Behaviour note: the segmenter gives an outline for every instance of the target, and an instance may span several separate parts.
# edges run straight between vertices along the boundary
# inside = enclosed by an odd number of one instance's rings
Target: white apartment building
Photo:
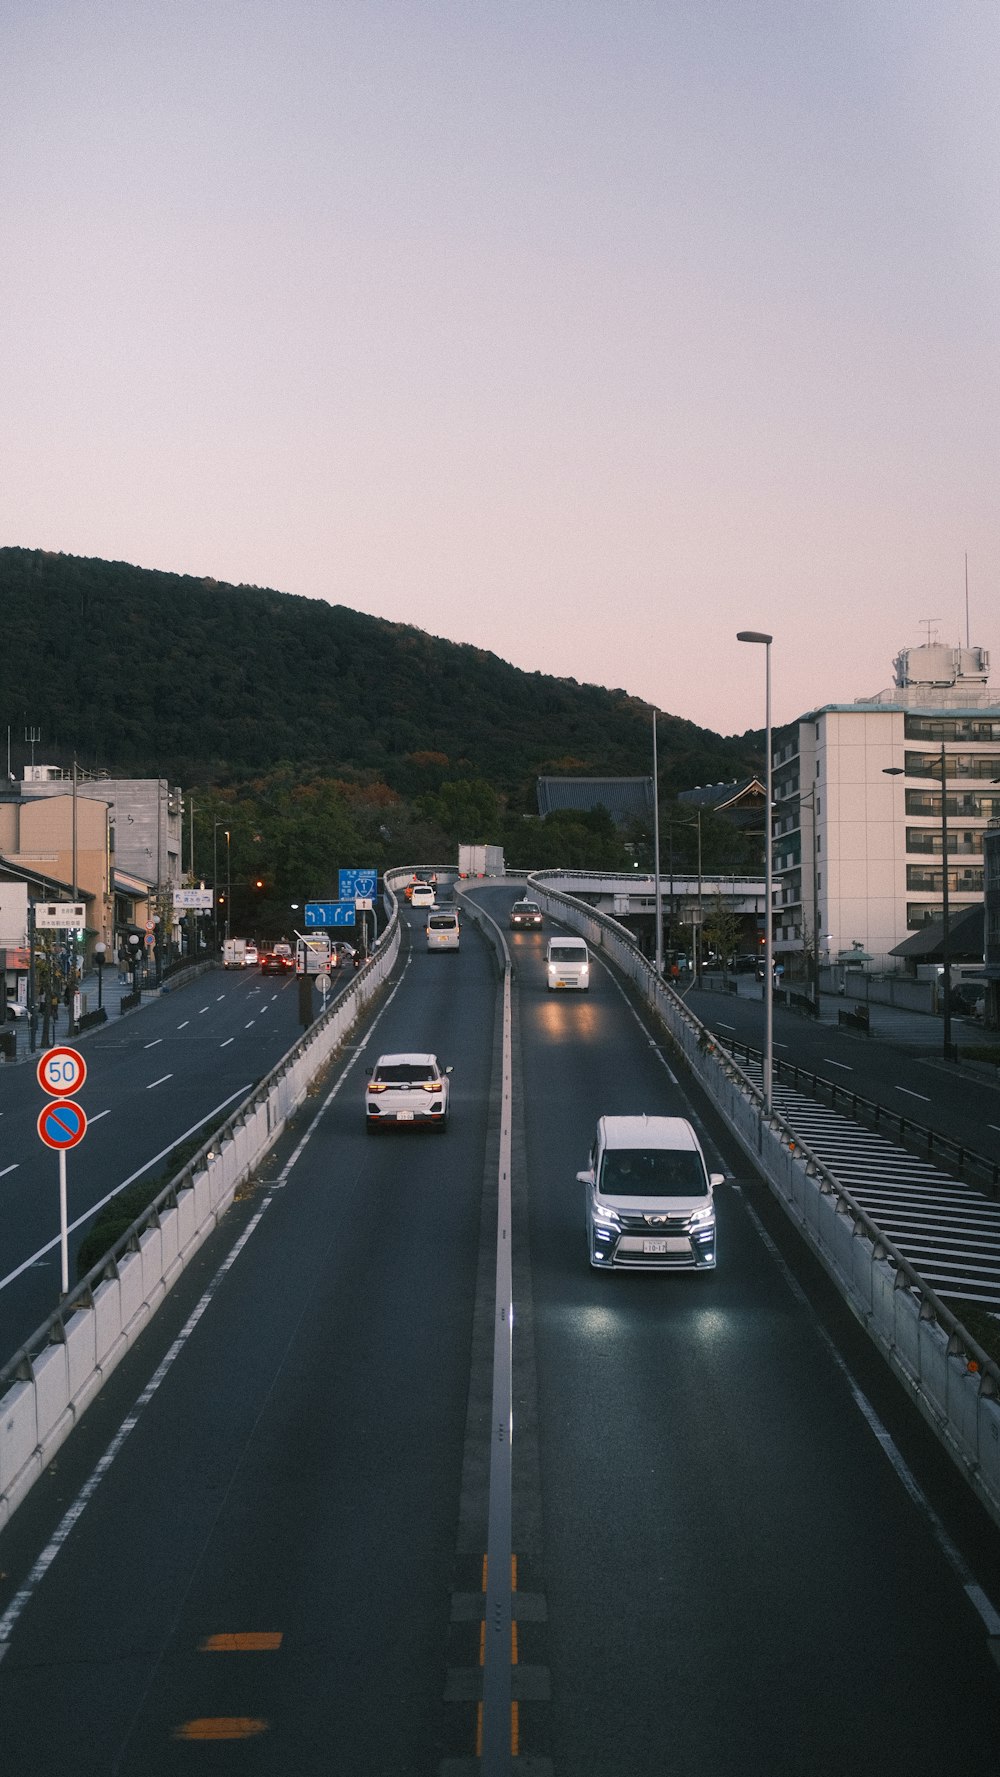
[[[933,642],[899,653],[893,687],[870,698],[814,709],[774,736],[773,787],[774,948],[795,972],[794,953],[833,964],[849,955],[870,958],[873,969],[899,969],[892,948],[943,912],[943,867],[947,866],[950,916],[983,901],[983,831],[1000,812],[1000,689],[988,686],[989,655],[981,648],[952,648]],[[946,805],[942,814],[942,748]],[[946,828],[947,860],[942,856]]]

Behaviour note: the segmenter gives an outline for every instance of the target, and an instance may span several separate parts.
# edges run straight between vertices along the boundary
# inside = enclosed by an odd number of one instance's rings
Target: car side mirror
[[[594,1183],[594,1172],[590,1170],[577,1171],[576,1177],[578,1182],[592,1187]]]
[[[709,1179],[710,1187],[713,1189],[725,1183],[725,1175],[721,1173],[711,1173]]]
[[[453,1064],[445,1067],[444,1073],[450,1075],[453,1071]]]

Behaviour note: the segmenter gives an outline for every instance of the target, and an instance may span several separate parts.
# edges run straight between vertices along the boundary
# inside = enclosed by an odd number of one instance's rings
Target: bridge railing
[[[553,872],[528,876],[528,888],[541,905],[602,952],[635,987],[674,1042],[692,1072],[770,1185],[992,1516],[1000,1524],[1000,1368],[959,1319],[778,1112],[766,1109],[760,1088],[716,1040],[676,992],[659,979],[624,927],[555,885]]]

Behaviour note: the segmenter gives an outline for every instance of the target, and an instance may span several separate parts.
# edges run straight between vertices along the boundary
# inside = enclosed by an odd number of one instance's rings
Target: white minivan
[[[599,1118],[586,1170],[576,1176],[585,1187],[587,1239],[591,1266],[602,1269],[706,1271],[716,1267],[716,1216],[713,1190],[723,1182],[723,1174],[709,1174],[697,1135],[687,1119],[655,1115],[614,1115]]]
[[[457,912],[450,910],[433,908],[428,911],[427,923],[425,931],[427,951],[442,950],[460,950],[460,924]]]
[[[563,989],[574,989],[588,991],[590,984],[590,960],[587,946],[582,938],[564,935],[550,938],[546,948],[546,982],[548,990]]]

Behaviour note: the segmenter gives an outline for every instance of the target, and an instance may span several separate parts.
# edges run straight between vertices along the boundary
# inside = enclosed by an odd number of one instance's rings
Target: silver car
[[[385,1126],[420,1125],[446,1131],[448,1123],[451,1067],[441,1068],[433,1053],[408,1053],[383,1054],[367,1072],[365,1095],[366,1126],[370,1134]]]
[[[588,1169],[576,1175],[586,1189],[586,1226],[590,1264],[599,1269],[666,1270],[708,1270],[716,1266],[716,1220],[713,1191],[723,1180],[723,1174],[709,1175],[698,1139],[690,1123],[680,1117],[640,1116],[604,1116],[598,1121]]]

